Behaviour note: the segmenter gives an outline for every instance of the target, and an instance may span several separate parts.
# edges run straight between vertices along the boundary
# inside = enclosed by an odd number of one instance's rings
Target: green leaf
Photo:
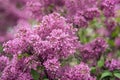
[[[96,67],[91,67],[91,73],[95,73],[96,71]]]
[[[1,44],[0,47],[0,52],[3,52],[3,48]]]
[[[98,61],[97,66],[100,68],[104,66],[104,57],[100,57],[102,58]]]
[[[119,58],[120,56],[120,50],[116,50],[118,51],[116,53]]]
[[[109,39],[108,42],[108,43],[110,46],[114,46],[115,44],[114,45],[114,40]]]
[[[27,53],[22,53],[24,54],[19,54],[18,57],[20,59],[24,57],[29,57],[29,54]]]
[[[39,80],[40,76],[40,74],[36,71],[32,69],[31,72],[32,76],[34,80]]]
[[[114,74],[114,76],[120,79],[120,73],[116,72],[112,73]]]
[[[120,18],[116,18],[116,21],[119,22],[120,22]]]
[[[107,71],[103,72],[100,79],[102,79],[109,76],[112,76],[112,73],[110,71]]]

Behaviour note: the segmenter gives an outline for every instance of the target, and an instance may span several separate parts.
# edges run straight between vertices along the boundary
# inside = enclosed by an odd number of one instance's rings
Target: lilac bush
[[[0,24],[1,22],[0,29],[0,80],[119,80],[120,78],[120,59],[119,61],[120,55],[120,26],[120,14],[119,16],[120,10],[120,0],[6,0],[4,1],[0,0]]]

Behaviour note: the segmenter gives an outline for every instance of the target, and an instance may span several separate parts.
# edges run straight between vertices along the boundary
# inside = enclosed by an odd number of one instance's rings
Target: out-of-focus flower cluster
[[[97,17],[101,17],[100,16],[102,12],[104,14],[106,18],[116,17],[115,16],[115,11],[117,8],[120,2],[119,0],[103,0],[99,1],[93,0],[7,0],[3,1],[1,0],[0,3],[0,13],[1,17],[0,24],[0,34],[3,35],[1,34],[7,31],[8,27],[16,25],[17,23],[20,19],[29,21],[32,20],[41,21],[43,16],[45,16],[47,14],[54,13],[52,12],[57,12],[64,16],[67,20],[68,22],[72,23],[78,27],[87,27],[90,21]],[[109,19],[105,19],[107,20]],[[7,36],[7,33],[6,34]]]
[[[106,67],[110,69],[111,70],[118,70],[116,69],[120,70],[120,62],[119,64],[120,60],[118,59],[114,59],[106,61]]]
[[[97,39],[93,41],[90,43],[83,45],[84,46],[80,48],[80,50],[81,48],[80,53],[84,61],[85,60],[86,61],[90,59],[96,60],[100,58],[100,57],[104,52],[106,49],[108,45],[107,44],[104,40],[105,39],[99,38],[97,38]]]

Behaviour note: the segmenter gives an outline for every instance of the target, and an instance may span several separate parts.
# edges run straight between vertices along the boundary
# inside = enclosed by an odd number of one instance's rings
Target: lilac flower
[[[34,44],[34,48],[37,49],[38,49],[38,53],[46,54],[48,57],[52,56],[56,56],[60,58],[67,57],[75,52],[75,51],[79,45],[79,41],[78,43],[77,38],[75,35],[75,29],[73,29],[73,27],[69,24],[67,24],[65,19],[58,14],[56,13],[52,13],[54,14],[51,14],[47,16],[43,17],[43,19],[40,27],[36,29],[36,33],[41,37],[41,40],[40,40]],[[38,48],[41,47],[41,49]],[[49,55],[48,53],[49,51]]]
[[[15,80],[33,80],[33,79],[30,73],[20,73],[19,77]]]
[[[69,80],[96,80],[96,79],[90,76],[90,68],[84,63],[80,63],[80,64],[73,67],[67,70],[63,75],[61,80],[66,80],[64,79]]]
[[[42,7],[42,2],[41,4],[39,0],[29,0],[31,1],[27,1],[25,9],[27,13],[28,11],[28,13],[30,16],[30,17],[35,19],[39,21],[40,20],[41,20],[43,16]]]
[[[107,44],[104,39],[100,38],[98,38],[89,43],[84,45],[83,46],[80,50],[80,53],[84,61],[85,60],[86,61],[90,59],[98,59],[100,55],[104,52],[107,47]]]
[[[115,5],[115,1],[117,0],[112,1],[114,0],[103,0],[102,5],[101,3],[101,7],[105,16],[107,17],[111,17],[115,15],[114,11]]]
[[[9,59],[7,57],[3,56],[1,56],[0,59],[0,75],[1,73],[4,69],[9,63]]]
[[[25,43],[25,41],[18,38],[16,38],[14,39],[9,41],[2,46],[4,46],[4,50],[6,53],[15,54],[20,54],[26,50],[27,49],[27,45],[29,44]]]
[[[49,37],[48,35],[48,39],[51,43],[51,44],[55,51],[56,54],[56,51],[58,56],[59,54],[59,57],[62,57],[60,58],[65,57],[63,58],[67,57],[72,54],[75,53],[76,49],[77,49],[77,45],[79,44],[77,41],[77,37],[73,36],[66,32],[64,32],[60,29],[61,30],[57,29],[59,30],[53,30],[50,35]]]
[[[84,16],[83,16],[79,13],[78,13],[74,16],[73,21],[73,23],[79,27],[87,27],[88,26],[88,22],[85,18]]]
[[[30,71],[28,67],[27,69],[25,62],[24,64],[24,59],[19,60],[15,54],[12,60],[9,65],[7,65],[3,71],[2,75],[0,79],[3,80],[22,80],[20,79],[27,80],[31,80],[32,78],[30,74]]]
[[[84,13],[85,18],[88,20],[93,20],[94,17],[99,17],[100,15],[100,10],[99,12],[98,8],[91,8],[87,9]]]
[[[74,54],[80,45],[80,43],[77,38],[76,33],[77,30],[73,28],[71,24],[67,23],[65,18],[60,16],[58,13],[52,13],[54,14],[47,15],[44,17],[43,18],[41,25],[37,25],[40,27],[33,27],[33,30],[28,23],[20,22],[22,24],[18,25],[17,33],[14,39],[12,40],[10,40],[3,45],[4,47],[4,52],[9,53],[10,53],[14,56],[14,55],[23,55],[23,57],[19,59],[15,57],[12,58],[11,65],[8,65],[3,72],[1,79],[3,80],[8,79],[12,80],[13,79],[18,78],[18,80],[19,80],[19,77],[23,74],[27,75],[30,71],[30,69],[37,69],[38,65],[39,66],[45,67],[48,72],[45,71],[45,74],[49,76],[51,76],[47,74],[50,73],[54,71],[57,71],[58,68],[59,70],[60,64],[59,60],[67,57]],[[28,58],[25,56],[24,55],[25,53],[28,54]],[[24,73],[24,69],[26,69],[28,70]],[[22,76],[23,78],[24,80],[24,76]],[[13,76],[10,78],[8,77]],[[21,26],[23,27],[20,27]],[[52,59],[53,58],[55,59]],[[32,66],[33,65],[35,66]]]
[[[107,60],[105,64],[105,65],[108,69],[112,71],[115,70],[120,70],[120,60],[118,59],[110,59],[112,60]]]
[[[59,64],[58,59],[54,58],[53,59],[49,59],[45,62],[44,63],[45,68],[49,71],[57,71],[60,67],[60,62]]]
[[[116,24],[114,20],[108,19],[106,19],[105,22],[106,28],[109,32],[110,33],[116,28]]]
[[[97,1],[93,0],[66,0],[65,3],[66,1],[65,5],[67,14],[66,13],[66,17],[68,21],[68,22],[73,23],[76,25],[81,27],[82,25],[82,27],[87,26],[87,23],[89,23],[89,20],[93,20],[93,18],[98,17],[99,17],[100,13],[100,11],[98,9],[97,5]],[[89,5],[86,5],[87,4]]]

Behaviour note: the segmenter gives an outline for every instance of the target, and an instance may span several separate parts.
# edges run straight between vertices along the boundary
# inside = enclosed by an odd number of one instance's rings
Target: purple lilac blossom
[[[60,67],[60,61],[59,63],[58,59],[54,58],[53,59],[49,59],[45,62],[44,63],[45,68],[49,71],[57,71]]]
[[[39,26],[36,30],[36,32],[41,38],[41,40],[40,40],[34,44],[34,48],[36,52],[37,50],[37,53],[40,53],[42,49],[42,54],[46,54],[49,57],[55,56],[59,58],[67,57],[75,52],[75,51],[80,44],[79,41],[76,40],[78,39],[77,36],[74,35],[76,34],[75,31],[77,30],[73,29],[73,27],[69,24],[67,24],[65,19],[58,14],[56,13],[52,13],[54,14],[51,14],[47,16],[44,17],[40,26],[40,28]],[[41,46],[41,49],[39,49],[39,46],[42,45],[44,46]],[[49,51],[49,56],[48,54]]]
[[[107,60],[105,63],[105,65],[108,69],[112,71],[115,70],[120,70],[120,60],[118,59],[110,59],[112,60]]]
[[[83,44],[83,48],[82,46],[80,50],[81,57],[84,58],[82,59],[86,61],[90,59],[98,59],[100,55],[101,57],[102,54],[106,49],[108,45],[107,45],[106,41],[102,38],[97,38],[91,42],[84,45]]]
[[[32,77],[31,77],[29,68],[27,68],[25,62],[24,64],[24,59],[18,59],[16,55],[15,54],[9,65],[8,64],[6,68],[5,66],[5,70],[4,68],[2,75],[0,79],[3,80],[22,80],[20,79],[27,80],[32,80]]]
[[[9,61],[8,57],[2,56],[0,56],[0,75],[1,73],[4,69],[9,63]]]
[[[84,63],[82,61],[80,64],[70,68],[66,71],[64,73],[61,79],[59,80],[96,80],[96,79],[90,76],[90,68],[88,67],[89,66]]]
[[[36,27],[31,28],[27,23],[21,22],[20,21],[20,25],[17,25],[18,27],[16,34],[13,40],[10,40],[3,45],[4,47],[4,51],[5,53],[9,53],[14,56],[16,55],[16,56],[28,54],[28,58],[24,58],[26,57],[24,55],[22,60],[20,57],[20,60],[15,57],[12,59],[11,64],[12,65],[8,65],[4,70],[1,79],[4,80],[9,79],[11,80],[16,78],[16,77],[20,78],[19,77],[21,74],[24,69],[25,68],[29,69],[25,74],[26,75],[28,74],[30,69],[37,69],[35,68],[38,66],[43,66],[45,67],[45,74],[49,75],[47,74],[57,70],[60,66],[59,60],[63,58],[67,58],[69,56],[74,54],[80,45],[80,43],[77,38],[76,33],[77,30],[73,28],[71,24],[67,23],[66,24],[66,19],[58,14],[59,13],[52,13],[54,14],[47,15],[44,17],[40,25],[36,25],[38,26]],[[18,64],[22,62],[24,64]],[[52,62],[55,65],[51,65]],[[11,67],[13,71],[14,70],[12,73],[11,69]],[[37,65],[33,66],[31,66],[35,64]],[[21,70],[17,69],[19,68],[23,70]],[[48,72],[46,72],[47,69]],[[20,74],[19,72],[20,70]],[[55,59],[52,59],[53,58]],[[9,78],[10,77],[12,78]]]

